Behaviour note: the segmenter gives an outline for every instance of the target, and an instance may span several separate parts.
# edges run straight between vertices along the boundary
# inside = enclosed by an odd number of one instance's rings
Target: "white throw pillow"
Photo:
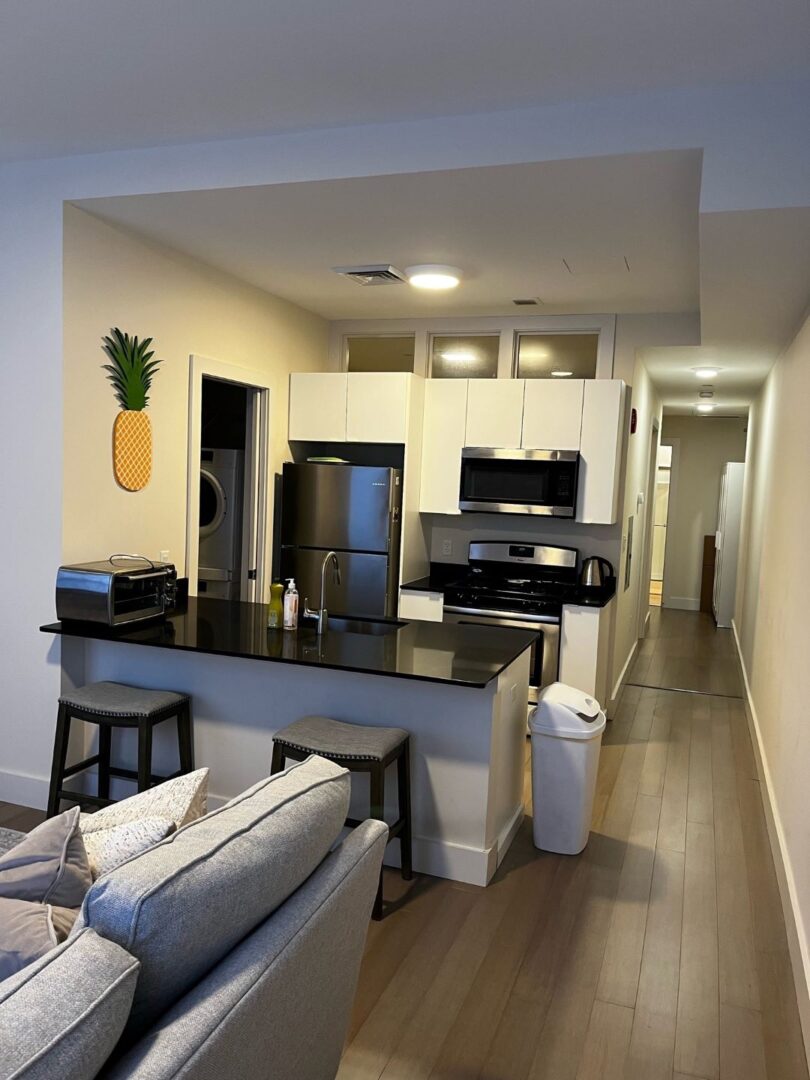
[[[162,840],[175,831],[176,827],[175,823],[171,818],[150,817],[87,832],[83,836],[93,880],[109,872],[130,858],[146,850]]]
[[[80,827],[85,841],[92,833],[119,825],[151,818],[160,818],[172,820],[177,828],[204,815],[207,810],[207,790],[209,770],[204,768],[174,778],[119,802],[114,803],[92,814],[81,814]]]

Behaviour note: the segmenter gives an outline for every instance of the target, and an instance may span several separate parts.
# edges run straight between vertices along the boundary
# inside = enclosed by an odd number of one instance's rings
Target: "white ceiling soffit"
[[[236,137],[282,131],[493,111],[699,85],[783,78],[805,70],[810,34],[807,0],[695,0],[666,4],[640,0],[543,0],[502,0],[498,3],[437,0],[300,0],[285,4],[238,0],[228,4],[182,0],[76,0],[61,4],[48,0],[5,0],[0,15],[0,156],[7,160]]]
[[[107,221],[174,248],[331,319],[518,313],[681,312],[698,309],[698,210],[701,152],[680,151],[246,188],[89,200],[77,204]],[[429,262],[459,266],[465,274],[461,286],[450,293],[428,294],[404,286],[365,289],[331,271],[335,265],[390,262],[399,267]],[[527,309],[512,305],[517,297],[539,297],[543,304]]]

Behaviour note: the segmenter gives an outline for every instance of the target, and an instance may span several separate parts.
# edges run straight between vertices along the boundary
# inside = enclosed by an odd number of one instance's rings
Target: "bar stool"
[[[48,818],[57,815],[61,799],[103,807],[115,801],[109,797],[111,776],[136,781],[138,793],[155,784],[192,771],[194,767],[193,739],[190,700],[189,696],[169,691],[145,689],[112,682],[97,682],[67,692],[60,697],[58,712],[47,811]],[[152,737],[155,724],[176,716],[180,769],[168,777],[152,774]],[[73,718],[96,724],[99,729],[99,752],[70,766],[66,764],[71,722]],[[138,728],[138,769],[132,770],[111,766],[112,732],[114,728]],[[95,796],[63,789],[65,779],[98,764],[98,788]]]
[[[271,773],[281,772],[287,758],[300,761],[314,753],[344,766],[351,772],[368,772],[370,780],[370,818],[384,820],[384,791],[386,767],[397,761],[399,818],[389,829],[389,840],[400,837],[401,871],[404,880],[412,879],[412,840],[411,819],[409,733],[402,729],[365,726],[347,723],[320,716],[309,716],[298,720],[278,731],[273,738]],[[382,870],[371,917],[378,921],[383,917]],[[355,828],[360,823],[357,819],[347,818],[346,824]]]

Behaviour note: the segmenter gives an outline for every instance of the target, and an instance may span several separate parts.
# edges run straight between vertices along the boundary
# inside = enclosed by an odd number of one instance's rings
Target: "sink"
[[[350,633],[377,636],[382,636],[394,633],[406,623],[398,621],[378,621],[359,618],[329,616],[328,621],[327,632]]]

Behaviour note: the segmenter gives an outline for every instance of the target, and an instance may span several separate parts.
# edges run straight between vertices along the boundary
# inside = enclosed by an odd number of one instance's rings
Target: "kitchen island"
[[[62,638],[61,661],[65,686],[108,680],[185,692],[192,695],[197,765],[211,767],[212,804],[232,796],[269,773],[273,732],[304,715],[318,714],[353,723],[402,727],[411,733],[414,868],[418,871],[480,885],[489,882],[524,816],[522,797],[531,634],[522,630],[409,622],[332,619],[332,627],[319,637],[308,623],[293,632],[266,630],[266,606],[192,597],[185,608],[161,622],[113,629],[86,623],[53,623],[40,628]],[[155,731],[155,763],[160,772],[176,769],[174,731]],[[352,816],[367,816],[368,796],[362,775],[353,777]],[[113,754],[133,760],[134,748],[124,733]],[[395,783],[390,782],[387,812],[390,821],[396,817]],[[390,844],[386,861],[398,865],[398,843]]]

